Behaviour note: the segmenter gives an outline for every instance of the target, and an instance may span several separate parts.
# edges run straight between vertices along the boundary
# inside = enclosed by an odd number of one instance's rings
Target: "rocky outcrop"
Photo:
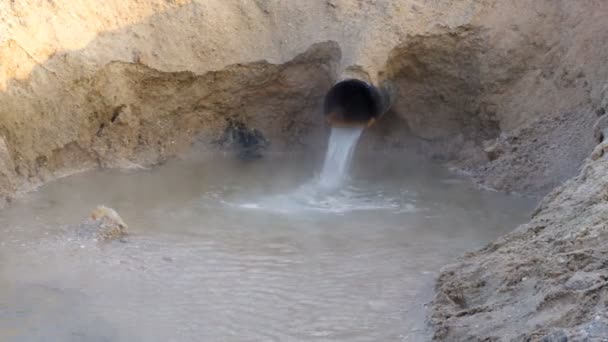
[[[482,249],[468,254],[458,263],[445,268],[438,281],[437,288],[438,294],[431,306],[432,321],[436,329],[435,340],[442,341],[599,341],[608,336],[608,273],[608,248],[606,244],[608,237],[608,159],[600,153],[608,148],[605,142],[596,147],[593,158],[588,159],[579,175],[554,191],[544,199],[534,214],[532,220]]]
[[[394,110],[395,117],[389,125],[398,128],[399,133],[389,134],[391,141],[397,141],[395,135],[410,137],[402,145],[467,171],[486,187],[535,195],[543,195],[577,173],[580,166],[596,144],[593,127],[599,112],[605,110],[602,101],[608,73],[605,63],[608,53],[600,47],[605,40],[605,25],[593,19],[608,14],[608,5],[601,2],[574,3],[565,1],[510,2],[506,1],[490,1],[485,3],[466,25],[438,29],[422,34],[411,34],[392,50],[382,76],[393,81],[399,90]],[[386,136],[389,128],[381,133]]]
[[[481,183],[497,189],[544,194],[574,175],[579,175],[560,186],[543,200],[529,223],[482,249],[468,254],[457,263],[444,268],[438,280],[436,297],[431,306],[431,321],[436,331],[435,339],[440,341],[601,341],[608,336],[606,271],[606,217],[605,194],[607,185],[605,150],[607,69],[601,60],[606,58],[605,52],[597,48],[605,39],[603,24],[596,23],[592,18],[608,13],[608,4],[598,2],[546,4],[536,3],[546,10],[528,13],[544,19],[536,23],[534,45],[539,49],[511,85],[489,97],[498,104],[501,131],[497,137],[484,142],[484,150],[488,161],[470,169]]]

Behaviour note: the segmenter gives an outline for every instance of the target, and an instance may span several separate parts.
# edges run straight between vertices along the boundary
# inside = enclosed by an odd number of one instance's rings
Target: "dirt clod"
[[[90,214],[91,221],[84,222],[85,227],[80,232],[95,230],[95,234],[98,240],[105,241],[121,239],[126,236],[128,227],[119,215],[115,210],[104,206],[99,206]]]

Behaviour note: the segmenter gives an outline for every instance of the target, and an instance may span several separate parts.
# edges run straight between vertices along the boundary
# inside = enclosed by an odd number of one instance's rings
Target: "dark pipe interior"
[[[382,99],[378,90],[373,86],[365,82],[354,79],[350,79],[339,82],[330,89],[325,98],[324,109],[324,114],[330,118],[330,122],[338,122],[348,124],[367,124],[373,119],[377,119],[382,113]]]

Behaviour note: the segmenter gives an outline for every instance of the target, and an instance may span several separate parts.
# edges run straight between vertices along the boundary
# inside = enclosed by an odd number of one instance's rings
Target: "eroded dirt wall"
[[[408,134],[388,134],[394,141],[396,135],[411,138],[402,145],[471,173],[481,183],[490,188],[542,196],[576,173],[597,142],[594,136],[594,127],[605,108],[608,75],[605,63],[607,59],[605,26],[600,18],[608,13],[607,3],[595,1],[576,3],[561,1],[493,1],[485,3],[468,24],[453,28],[443,27],[424,34],[408,34],[391,52],[380,78],[391,80],[397,90],[392,122],[401,121],[399,130]]]
[[[606,111],[608,104],[607,44],[606,24],[599,19],[608,15],[608,3],[600,1],[539,1],[529,4],[505,1],[496,3],[483,20],[500,24],[501,29],[487,31],[489,42],[502,49],[504,57],[500,63],[491,63],[492,70],[502,75],[483,99],[496,104],[495,110],[500,121],[500,136],[483,144],[489,161],[474,171],[481,182],[496,189],[545,194],[558,185],[540,204],[531,221],[480,250],[469,253],[456,263],[445,268],[438,279],[437,295],[430,307],[436,341],[602,341],[608,336],[608,300],[606,244],[606,189],[608,182],[606,175]],[[506,69],[510,60],[518,62]],[[514,17],[506,13],[520,13]]]
[[[6,115],[0,125],[6,142],[2,146],[2,169],[11,191],[20,182],[38,184],[70,172],[98,167],[135,167],[155,164],[188,149],[195,140],[202,139],[208,145],[212,145],[220,139],[231,122],[242,123],[250,129],[259,130],[277,148],[300,145],[312,136],[319,125],[321,114],[318,110],[324,94],[331,87],[336,76],[335,68],[340,58],[340,51],[336,43],[328,42],[315,45],[292,61],[279,65],[262,62],[233,65],[219,71],[197,75],[191,72],[163,72],[141,64],[116,61],[107,64],[89,77],[57,82],[45,93],[25,101],[21,97],[0,95],[4,113],[19,113],[13,116]],[[13,83],[10,93],[30,91],[29,85]]]
[[[186,148],[194,130],[214,126],[208,132],[215,132],[235,115],[274,141],[273,146],[304,142],[302,137],[311,131],[311,119],[302,115],[306,109],[313,118],[324,89],[346,69],[355,64],[375,79],[388,54],[404,32],[423,32],[437,25],[459,25],[468,21],[478,6],[475,1],[450,1],[440,4],[422,4],[415,1],[276,1],[186,1],[96,1],[88,0],[20,1],[0,1],[0,135],[4,152],[0,156],[0,197],[67,173],[99,166],[127,166],[139,163],[150,164]],[[281,76],[283,65],[316,44],[329,41],[338,42],[341,58],[328,57],[320,63],[329,67],[297,67]],[[161,97],[168,102],[157,105],[162,111],[145,111],[157,104],[152,97],[143,95],[144,91],[158,92],[163,86],[168,88]],[[203,105],[188,97],[207,96],[213,101]],[[182,109],[184,121],[170,119],[165,109],[175,115]],[[226,82],[246,82],[257,79],[249,85],[261,88],[255,91],[247,85],[231,84]],[[200,86],[200,91],[182,88],[183,83]],[[215,83],[222,94],[209,95]],[[157,153],[146,152],[140,147],[147,144]],[[127,103],[126,96],[132,96],[136,104]],[[161,82],[156,86],[150,84],[151,79]],[[447,10],[455,15],[447,17],[443,15]],[[152,77],[158,71],[166,76]],[[154,128],[154,121],[165,128]],[[187,129],[184,133],[170,129]],[[204,138],[212,141],[213,133]],[[177,100],[186,102],[180,107]]]

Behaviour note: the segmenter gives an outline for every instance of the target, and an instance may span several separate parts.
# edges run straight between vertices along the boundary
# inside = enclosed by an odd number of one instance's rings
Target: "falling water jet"
[[[326,189],[334,189],[340,187],[346,178],[352,156],[358,140],[363,130],[363,127],[333,127],[331,133],[324,163],[320,176],[319,185]]]
[[[364,128],[373,124],[387,110],[390,105],[388,93],[385,89],[379,90],[375,87],[363,81],[355,79],[348,79],[338,83],[332,87],[325,97],[324,110],[326,118],[332,129],[324,163],[320,176],[319,185],[325,188],[333,189],[341,186],[346,178],[349,165],[358,140]]]
[[[242,208],[267,210],[292,213],[304,210],[319,210],[329,212],[340,212],[356,210],[364,210],[388,208],[393,208],[394,204],[389,202],[377,204],[361,203],[352,197],[352,189],[342,189],[348,178],[348,169],[359,138],[366,127],[370,126],[390,108],[389,88],[385,86],[379,89],[365,82],[353,78],[336,83],[330,90],[325,97],[324,111],[327,121],[331,127],[331,132],[323,167],[318,178],[301,186],[293,192],[278,195],[258,201],[236,204]]]

